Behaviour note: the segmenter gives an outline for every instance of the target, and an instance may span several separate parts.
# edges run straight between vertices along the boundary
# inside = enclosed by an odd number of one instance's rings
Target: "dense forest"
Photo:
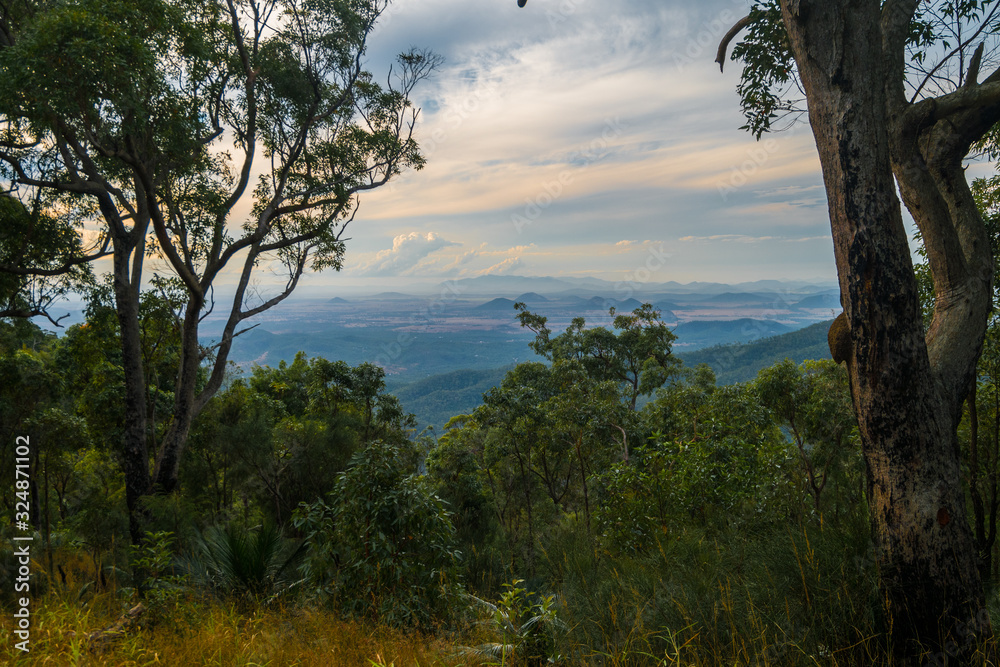
[[[631,301],[632,290],[670,257],[653,245],[620,287],[631,295],[597,327],[578,316],[561,332],[521,301],[512,306],[538,360],[514,365],[478,400],[455,405],[441,431],[420,431],[405,402],[387,390],[384,366],[301,355],[277,365],[240,369],[232,362],[233,343],[295,291],[304,275],[343,267],[360,197],[424,166],[436,139],[419,146],[414,91],[442,67],[442,57],[417,47],[400,54],[384,78],[365,69],[370,39],[390,0],[0,0],[0,485],[0,596],[4,661],[42,664],[597,665],[994,664],[1000,461],[1000,310],[995,277],[1000,246],[1000,177],[967,183],[968,160],[1000,156],[1000,3],[974,0],[754,0],[743,19],[722,11],[688,51],[700,57],[709,43],[743,64],[737,91],[748,131],[758,138],[807,112],[822,171],[843,311],[825,332],[830,358],[794,362],[774,353],[774,341],[704,353],[684,364],[674,353],[675,336],[654,306]],[[85,319],[55,336],[33,323],[71,293],[87,301]],[[569,186],[568,170],[509,220],[519,235]],[[589,148],[552,161],[583,169],[598,158]],[[822,356],[822,326],[799,335],[802,346]],[[389,360],[411,340],[403,329],[385,352]],[[412,231],[429,248],[462,245]],[[604,152],[618,119],[592,143]],[[517,267],[518,258],[495,256],[497,271]],[[716,188],[724,200],[736,189],[729,179]],[[912,239],[903,220],[904,205],[918,231]],[[456,296],[442,292],[425,317]],[[205,321],[212,314],[215,339],[206,343]]]
[[[194,425],[175,493],[147,498],[145,539],[132,546],[120,463],[122,383],[115,314],[96,294],[83,322],[57,337],[22,319],[2,322],[2,480],[14,488],[14,439],[30,437],[30,522],[38,538],[32,587],[46,632],[31,649],[39,656],[92,655],[114,665],[157,651],[179,664],[204,651],[220,651],[238,661],[283,661],[291,650],[303,664],[323,664],[322,651],[341,641],[400,664],[553,663],[660,664],[875,662],[886,650],[865,498],[866,484],[845,370],[830,360],[774,363],[744,383],[719,385],[709,365],[685,366],[670,353],[673,335],[650,306],[614,316],[613,327],[589,327],[579,318],[565,332],[550,332],[544,317],[519,304],[521,323],[536,333],[532,346],[545,362],[520,363],[468,414],[454,415],[441,434],[417,433],[404,404],[385,392],[382,368],[299,356],[291,363],[232,373]],[[984,577],[994,576],[1000,364],[991,332],[977,392],[962,428],[969,508],[976,521]],[[161,438],[171,418],[167,399],[178,361],[178,332],[172,309],[150,297],[141,319],[151,441]],[[14,606],[16,496],[3,497],[3,604]],[[272,624],[262,645],[223,636],[225,624]],[[104,639],[99,631],[142,599],[145,610],[135,626]],[[312,634],[317,614],[337,630],[321,638]],[[393,634],[358,639],[362,627]]]

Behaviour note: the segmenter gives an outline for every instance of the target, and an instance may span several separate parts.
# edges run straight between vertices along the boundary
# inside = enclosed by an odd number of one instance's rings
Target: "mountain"
[[[765,320],[742,318],[728,321],[690,321],[679,324],[673,331],[678,338],[674,348],[682,348],[692,346],[703,347],[719,344],[743,343],[765,337],[774,336],[792,331],[793,328],[773,320]]]
[[[658,301],[653,304],[654,308],[663,312],[671,311],[681,309],[681,307],[675,303],[670,301]]]
[[[517,297],[514,301],[517,302],[522,302],[527,305],[542,304],[546,304],[550,302],[550,299],[534,292],[527,292]]]
[[[809,296],[793,304],[797,308],[831,308],[839,310],[841,307],[839,293],[823,293]]]
[[[498,386],[506,374],[514,366],[506,366],[498,369],[482,370],[460,370],[432,376],[412,383],[389,388],[391,393],[398,398],[405,411],[413,413],[417,418],[419,430],[429,426],[434,427],[439,433],[450,418],[460,414],[468,414],[481,404],[483,394],[492,388]]]
[[[738,292],[740,293],[726,292],[721,294],[705,297],[702,301],[716,305],[755,305],[781,303],[783,299],[780,295],[772,293],[770,294]]]
[[[539,292],[554,293],[563,292],[577,288],[582,285],[550,277],[535,277],[499,275],[487,275],[460,279],[438,286],[442,289],[447,289],[462,296],[473,295],[486,295],[509,294],[521,292]],[[606,281],[598,281],[602,287]],[[613,286],[612,282],[606,285]]]
[[[663,323],[670,327],[676,327],[678,324],[678,318],[672,310],[656,308],[660,311],[660,318]]]
[[[514,311],[513,307],[515,302],[509,299],[501,297],[499,297],[475,307],[474,310],[479,311],[504,311],[512,314]]]
[[[511,275],[487,275],[471,278],[464,278],[437,285],[433,290],[444,290],[464,296],[493,296],[523,292],[533,292],[549,296],[588,295],[621,295],[621,283],[589,277],[538,277]],[[693,282],[684,284],[673,281],[662,283],[645,283],[638,289],[640,299],[663,292],[697,296],[719,294],[730,292],[771,292],[779,295],[794,294],[804,295],[837,288],[836,281],[791,281],[762,280],[735,284],[708,282]]]
[[[613,299],[596,296],[585,301],[583,305],[586,309],[607,311],[611,307],[617,305],[617,300]]]
[[[687,368],[706,363],[713,368],[719,385],[753,380],[761,369],[788,358],[798,363],[808,359],[830,359],[826,337],[831,321],[818,323],[799,330],[750,342],[716,346],[696,351],[677,354]],[[479,370],[465,369],[434,375],[408,384],[390,378],[388,390],[399,398],[404,410],[416,414],[421,429],[433,425],[439,432],[448,419],[459,414],[468,414],[482,403],[482,394],[499,384],[512,365],[499,368]]]

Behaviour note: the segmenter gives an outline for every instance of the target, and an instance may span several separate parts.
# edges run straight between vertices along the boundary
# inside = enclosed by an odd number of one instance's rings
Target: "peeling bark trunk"
[[[959,660],[979,637],[990,632],[971,531],[966,520],[959,462],[957,423],[985,331],[990,289],[982,290],[983,276],[966,246],[975,243],[974,223],[954,219],[964,202],[950,167],[919,166],[900,183],[904,193],[917,182],[955,196],[924,201],[927,227],[941,236],[942,259],[933,275],[947,286],[947,298],[925,340],[912,265],[892,168],[901,162],[892,150],[929,141],[917,131],[912,143],[891,134],[905,127],[895,110],[892,83],[902,71],[902,41],[897,54],[886,28],[901,12],[906,27],[916,2],[887,2],[883,13],[877,0],[782,0],[782,13],[808,101],[810,119],[823,169],[843,305],[852,337],[848,362],[854,408],[859,424],[870,489],[870,504],[882,591],[891,619],[893,650],[902,660],[912,660],[928,650]]]

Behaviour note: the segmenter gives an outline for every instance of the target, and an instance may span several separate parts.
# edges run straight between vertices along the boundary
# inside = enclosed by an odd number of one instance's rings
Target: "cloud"
[[[654,245],[642,239],[671,239],[672,258],[662,270],[665,278],[711,280],[725,276],[813,277],[818,274],[836,275],[828,242],[804,243],[829,231],[822,179],[813,138],[806,123],[758,142],[739,127],[745,123],[734,91],[741,71],[735,62],[722,75],[713,60],[719,40],[741,13],[744,0],[618,0],[554,0],[520,9],[510,0],[480,3],[463,0],[394,0],[370,42],[369,67],[383,73],[396,52],[410,44],[433,47],[445,60],[437,72],[414,91],[414,105],[423,108],[414,132],[428,163],[422,171],[408,170],[379,190],[366,194],[361,215],[380,230],[375,238],[357,239],[351,249],[359,253],[348,273],[353,277],[400,276],[407,280],[457,278],[510,270],[527,275],[596,275],[612,280],[645,264]],[[528,218],[525,211],[537,211],[529,225],[517,225],[514,217]],[[775,260],[781,252],[795,255],[795,260]]]
[[[823,241],[827,242],[832,241],[832,236],[828,234],[823,236],[814,236],[798,238],[793,238],[783,239],[784,242],[795,243],[817,241]]]
[[[476,275],[498,275],[509,274],[519,267],[520,267],[522,263],[520,257],[510,257],[484,270],[477,272]]]
[[[366,276],[391,276],[406,275],[412,272],[428,255],[444,248],[461,245],[448,241],[432,232],[421,234],[416,231],[394,237],[392,248],[380,251],[376,254],[373,260],[359,268],[359,275]]]
[[[770,241],[786,243],[798,243],[816,241],[828,241],[832,239],[829,235],[798,237],[766,236],[760,236],[756,237],[744,235],[732,234],[725,235],[701,236],[685,236],[677,239],[682,242],[712,242],[749,244]]]

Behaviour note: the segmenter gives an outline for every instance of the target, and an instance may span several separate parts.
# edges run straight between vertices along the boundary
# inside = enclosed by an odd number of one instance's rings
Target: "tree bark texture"
[[[138,256],[136,260],[141,266],[141,250],[137,250],[130,241],[130,235],[120,234],[115,237],[115,254],[113,286],[121,340],[124,381],[123,432],[123,450],[121,454],[121,465],[125,477],[126,501],[129,513],[130,538],[133,544],[138,544],[144,533],[141,510],[141,498],[149,492],[150,481],[146,432],[147,425],[146,390],[139,319],[139,285],[135,284],[129,270],[131,266],[130,257],[135,252]]]
[[[990,630],[961,483],[957,430],[962,405],[972,381],[990,307],[991,263],[984,230],[960,166],[971,141],[995,110],[966,111],[968,117],[941,119],[941,106],[908,103],[903,96],[904,41],[917,1],[842,0],[781,0],[782,13],[808,101],[809,115],[823,170],[843,306],[850,333],[849,376],[868,474],[870,504],[882,593],[890,614],[893,650],[899,658],[911,661],[927,651],[958,661]],[[924,334],[907,236],[896,191],[896,182],[925,239],[939,300],[930,331]]]

